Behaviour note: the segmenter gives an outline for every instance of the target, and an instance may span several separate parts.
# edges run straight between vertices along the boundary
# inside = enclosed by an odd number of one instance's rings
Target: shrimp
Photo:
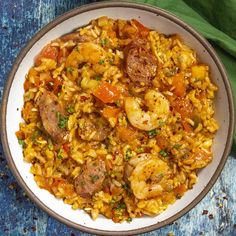
[[[100,46],[94,43],[88,42],[84,42],[86,43],[82,43],[78,44],[78,46],[74,48],[75,49],[71,52],[66,61],[66,67],[69,68],[71,67],[78,68],[79,65],[83,63],[88,62],[92,64],[96,64],[100,61],[105,59],[105,54],[106,54],[103,48]]]
[[[132,172],[139,162],[140,163],[142,161],[146,160],[150,158],[151,158],[151,154],[149,153],[142,153],[140,154],[136,156],[135,156],[129,160],[130,161],[125,164],[124,176],[125,180],[128,180],[131,175]]]
[[[129,179],[131,186],[132,191],[136,198],[141,200],[146,199],[154,198],[160,195],[164,192],[168,190],[166,190],[168,180],[166,182],[166,177],[167,179],[171,175],[171,171],[170,168],[167,163],[160,159],[151,157],[153,158],[143,160],[139,162],[138,163],[134,169]]]
[[[133,126],[139,129],[143,130],[148,131],[152,130],[156,128],[160,125],[160,121],[165,121],[167,118],[170,111],[169,107],[169,103],[167,99],[159,92],[154,90],[151,90],[146,93],[144,99],[146,107],[147,105],[148,110],[147,112],[143,111],[140,106],[141,102],[140,98],[134,97],[129,97],[125,98],[125,111],[127,115],[128,119]]]

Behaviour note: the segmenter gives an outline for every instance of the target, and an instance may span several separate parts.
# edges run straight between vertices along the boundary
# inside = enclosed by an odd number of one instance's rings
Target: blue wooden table
[[[35,33],[46,24],[58,16],[69,10],[89,2],[94,2],[87,0],[0,0],[0,79],[0,100],[2,96],[3,87],[14,60],[19,51],[32,36]],[[225,167],[220,177],[212,189],[202,201],[193,209],[187,214],[172,224],[161,229],[145,234],[146,236],[157,235],[210,235],[236,235],[236,180],[235,176],[236,168],[236,150],[232,150]],[[67,235],[71,236],[80,235],[88,235],[62,224],[49,216],[35,205],[25,194],[12,175],[8,167],[0,144],[0,235],[10,235],[14,236],[21,235],[38,235],[42,236],[47,235]]]

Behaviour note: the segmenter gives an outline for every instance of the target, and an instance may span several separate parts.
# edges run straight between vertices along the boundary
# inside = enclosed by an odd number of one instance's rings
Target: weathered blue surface
[[[36,32],[44,25],[59,15],[65,12],[89,1],[69,0],[0,0],[0,37],[1,41],[0,46],[0,98],[2,95],[2,89],[8,73],[15,58],[19,51],[32,36]],[[172,233],[177,236],[188,235],[236,235],[236,181],[235,177],[236,167],[235,150],[229,157],[223,172],[211,191],[207,195],[194,209],[171,225],[144,235],[147,236],[166,235]],[[33,202],[27,198],[21,188],[18,186],[7,165],[0,145],[0,235],[10,235],[14,236],[21,235],[43,235],[89,235],[69,228],[50,217],[41,210],[37,208]]]

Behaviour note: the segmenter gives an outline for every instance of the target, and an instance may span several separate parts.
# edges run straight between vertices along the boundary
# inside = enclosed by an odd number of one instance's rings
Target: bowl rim
[[[4,91],[2,99],[0,122],[1,138],[4,153],[11,171],[20,185],[34,203],[48,214],[59,221],[69,226],[82,231],[94,234],[107,235],[132,235],[152,231],[172,223],[174,221],[181,217],[188,212],[200,202],[213,186],[220,174],[224,166],[232,146],[235,120],[234,102],[231,87],[224,67],[212,46],[194,29],[171,13],[167,11],[157,7],[149,5],[124,1],[113,1],[111,2],[104,2],[87,4],[73,9],[56,18],[42,28],[27,42],[25,47],[20,52],[14,62],[4,87]],[[92,228],[77,224],[61,216],[49,208],[43,203],[37,197],[22,178],[16,167],[11,154],[7,138],[6,123],[6,117],[7,103],[12,83],[21,62],[27,53],[40,38],[53,28],[62,22],[76,15],[93,10],[105,8],[109,8],[110,7],[119,7],[132,8],[151,12],[164,17],[174,22],[182,27],[196,38],[205,48],[213,59],[219,70],[223,80],[227,93],[228,102],[229,104],[230,118],[226,145],[221,159],[217,169],[206,186],[190,204],[180,211],[166,220],[149,226],[132,230],[118,231],[110,231],[94,229]]]

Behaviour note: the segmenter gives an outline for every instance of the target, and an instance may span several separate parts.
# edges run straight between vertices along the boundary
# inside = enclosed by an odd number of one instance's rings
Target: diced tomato
[[[174,189],[174,192],[177,197],[180,197],[184,195],[184,194],[187,190],[187,188],[185,184],[182,184],[180,185]]]
[[[63,146],[64,151],[68,154],[69,154],[70,150],[70,146],[68,142],[66,143],[64,143]]]
[[[173,78],[172,76],[172,84],[174,87],[174,88],[173,92],[176,96],[181,97],[185,96],[186,92],[186,87],[184,82],[184,78],[183,74],[179,73],[180,74],[176,74]]]
[[[141,36],[146,37],[149,33],[149,29],[147,28],[142,24],[138,21],[134,19],[132,19],[132,21],[136,26],[138,28],[139,32],[141,35]]]
[[[94,95],[95,96],[103,102],[106,103],[112,103],[119,99],[120,95],[120,91],[115,87],[107,82],[102,82],[93,93]]]
[[[24,84],[24,88],[25,92],[29,90],[29,89],[33,87],[33,85],[29,80],[25,80]]]
[[[187,118],[191,118],[193,115],[193,106],[189,100],[187,99],[181,98],[177,98],[179,99],[174,100],[172,103],[173,108],[181,115],[182,119]]]
[[[56,47],[54,47],[49,44],[45,46],[36,58],[35,61],[35,65],[38,66],[41,64],[41,59],[43,58],[47,58],[52,59],[56,61],[57,61],[58,55],[58,48]]]
[[[161,149],[165,149],[168,145],[169,143],[167,138],[161,135],[157,135],[156,138],[157,144]]]
[[[119,108],[110,107],[106,107],[104,108],[102,113],[104,117],[108,119],[113,117],[116,118],[117,118],[118,114],[119,114],[120,110]]]
[[[58,187],[58,185],[66,183],[65,182],[65,180],[61,178],[54,178],[53,183],[51,186],[54,187]]]
[[[15,133],[18,139],[23,140],[25,139],[25,135],[23,131],[18,131]]]
[[[137,132],[131,127],[127,126],[127,127],[120,126],[118,127],[117,128],[117,132],[120,139],[124,142],[133,142],[134,139],[135,141],[137,134]]]
[[[26,102],[23,109],[22,108],[22,113],[23,119],[27,122],[29,122],[30,114],[33,107],[33,106],[32,102]]]

